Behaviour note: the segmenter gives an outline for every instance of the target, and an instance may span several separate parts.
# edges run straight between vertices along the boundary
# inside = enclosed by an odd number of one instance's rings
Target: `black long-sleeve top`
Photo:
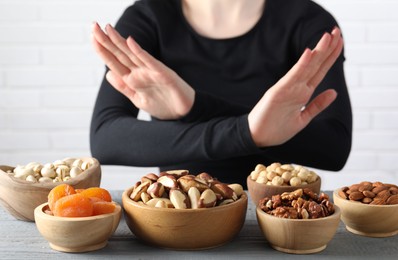
[[[147,51],[173,70],[195,89],[196,93],[193,109],[182,119],[165,121],[154,119],[147,121],[136,119],[139,111],[128,99],[113,88],[105,78],[102,82],[94,109],[91,125],[90,138],[92,155],[104,164],[152,167],[158,167],[162,170],[173,169],[188,169],[194,174],[205,171],[225,182],[238,182],[245,186],[247,176],[258,163],[269,164],[273,162],[294,163],[327,170],[340,170],[344,165],[351,149],[352,127],[352,112],[343,70],[344,54],[341,55],[317,89],[315,95],[329,88],[335,89],[339,95],[332,105],[319,115],[303,130],[287,142],[279,146],[259,148],[253,142],[248,125],[248,114],[265,92],[283,76],[297,61],[306,47],[313,48],[324,33],[337,25],[336,20],[320,6],[309,0],[267,0],[263,15],[252,29],[240,36],[224,39],[213,39],[198,35],[184,18],[180,0],[140,0],[127,8],[117,23],[116,28],[123,37],[131,36]]]

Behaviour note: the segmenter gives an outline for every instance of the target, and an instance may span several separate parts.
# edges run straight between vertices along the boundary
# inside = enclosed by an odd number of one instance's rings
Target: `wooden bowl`
[[[95,158],[87,157],[83,157],[82,160],[92,163],[91,167],[86,170],[81,174],[67,181],[61,182],[39,183],[34,183],[19,179],[12,176],[7,173],[8,169],[13,171],[14,167],[8,166],[0,166],[0,202],[7,211],[17,219],[27,221],[34,221],[34,211],[37,206],[48,201],[48,194],[51,189],[62,183],[66,183],[71,185],[75,188],[83,188],[96,187],[100,186],[101,176],[101,168],[99,163]]]
[[[261,183],[257,183],[257,182],[251,179],[250,174],[247,178],[247,185],[249,193],[254,204],[258,205],[259,201],[264,198],[267,197],[271,198],[272,196],[277,194],[281,194],[285,192],[290,192],[300,188],[305,189],[303,188],[308,188],[318,194],[320,193],[321,183],[321,179],[319,176],[315,182],[309,184],[296,186],[285,186],[269,185]]]
[[[124,210],[126,222],[131,231],[140,239],[154,246],[171,249],[180,250],[197,250],[217,247],[227,243],[235,237],[240,231],[245,221],[247,206],[247,196],[245,192],[236,202],[227,205],[217,206],[213,208],[193,209],[157,208],[138,203],[129,198],[134,187],[125,190],[122,196],[122,202]]]
[[[333,238],[337,230],[340,220],[340,210],[336,205],[334,214],[327,217],[315,219],[294,219],[280,218],[266,213],[257,205],[256,210],[257,220],[265,238],[273,248],[281,252],[297,254],[308,254],[320,252],[325,249],[327,245]]]
[[[355,234],[371,237],[386,237],[393,236],[398,234],[398,205],[371,205],[345,199],[339,196],[338,193],[340,189],[334,190],[333,196],[334,204],[339,206],[341,209],[341,218],[345,225],[347,230]]]
[[[48,203],[44,203],[40,205],[34,210],[35,222],[38,229],[41,234],[49,243],[51,248],[58,251],[67,252],[84,252],[97,250],[106,246],[109,238],[114,232],[118,226],[121,216],[121,206],[114,202],[116,204],[116,208],[113,213],[105,214],[89,217],[58,217],[50,215],[44,212],[48,209]]]

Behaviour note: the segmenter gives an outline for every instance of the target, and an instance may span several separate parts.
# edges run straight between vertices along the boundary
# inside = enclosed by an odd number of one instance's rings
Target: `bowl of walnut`
[[[334,191],[333,196],[334,203],[340,207],[342,215],[341,218],[345,225],[347,230],[355,234],[371,237],[386,237],[393,236],[398,234],[398,189],[397,185],[378,182],[363,181],[363,182],[340,188]]]
[[[266,197],[272,197],[272,195],[281,194],[285,192],[290,192],[300,188],[306,188],[310,189],[316,193],[319,194],[321,186],[321,178],[313,171],[299,165],[283,164],[276,162],[266,166],[262,164],[258,164],[247,178],[247,185],[250,196],[256,206],[260,200]]]
[[[49,163],[44,163],[32,162],[25,165],[18,165],[15,167],[2,165],[0,168],[0,203],[11,215],[20,220],[29,221],[34,221],[34,209],[38,206],[46,202],[48,194],[52,188],[62,183],[66,183],[71,185],[75,188],[85,188],[99,186],[101,179],[101,170],[99,162],[95,158],[89,157],[82,157],[80,158],[67,158]]]
[[[195,175],[183,170],[162,172],[158,175],[152,173],[142,177],[140,181],[132,187],[125,190],[122,196],[122,201],[127,225],[136,237],[152,246],[177,250],[198,250],[212,248],[226,244],[238,234],[244,224],[247,207],[247,196],[240,184],[226,184],[215,179],[207,173],[202,173]]]
[[[297,190],[267,197],[261,200],[256,208],[256,214],[258,223],[265,238],[268,242],[270,246],[276,250],[286,253],[299,254],[310,254],[319,252],[325,249],[336,233],[340,220],[340,209],[331,202],[328,195],[323,193],[318,195],[308,189],[297,189]]]

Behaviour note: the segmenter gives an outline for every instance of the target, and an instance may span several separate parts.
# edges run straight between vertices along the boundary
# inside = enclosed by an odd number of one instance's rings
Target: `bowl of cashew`
[[[321,177],[314,172],[300,165],[283,164],[275,162],[267,166],[259,163],[247,178],[247,186],[251,199],[256,206],[260,200],[266,197],[272,197],[272,195],[281,194],[285,192],[290,192],[300,188],[305,189],[309,189],[318,194],[319,194],[321,186]]]
[[[188,174],[188,171],[168,171],[159,174],[149,174],[143,177],[136,185],[125,190],[122,196],[122,201],[127,225],[135,236],[152,246],[176,250],[199,250],[217,247],[225,244],[232,240],[240,231],[245,221],[248,198],[241,185],[237,184],[226,184],[214,179],[207,173],[195,175]]]
[[[81,157],[79,158],[67,158],[49,163],[42,164],[37,162],[32,162],[25,165],[10,166],[0,165],[0,204],[13,216],[17,219],[25,221],[34,221],[34,212],[35,208],[48,200],[48,194],[50,190],[61,183],[66,183],[72,185],[75,189],[99,186],[101,181],[101,168],[99,162],[95,158],[89,157]]]

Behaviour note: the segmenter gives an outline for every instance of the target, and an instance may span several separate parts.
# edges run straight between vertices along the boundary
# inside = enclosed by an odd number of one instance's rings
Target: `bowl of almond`
[[[319,194],[321,186],[321,177],[314,172],[300,165],[283,164],[276,162],[266,166],[262,164],[257,164],[256,166],[247,178],[247,185],[250,196],[256,206],[260,200],[266,197],[271,197],[272,195],[281,194],[285,192],[290,192],[300,188],[305,189],[310,189],[316,193]]]
[[[124,191],[122,198],[122,203],[125,215],[126,223],[134,235],[141,240],[153,246],[177,250],[198,250],[218,247],[232,240],[240,231],[245,221],[248,198],[240,184],[227,184],[219,181],[206,172],[194,175],[185,170],[163,171],[159,175],[151,173],[144,176],[133,186]]]
[[[364,181],[359,183],[354,184],[340,188],[334,191],[333,196],[334,203],[341,208],[341,218],[345,225],[347,230],[355,234],[371,237],[390,237],[398,234],[398,186],[394,184],[390,184],[377,181],[377,182]]]

